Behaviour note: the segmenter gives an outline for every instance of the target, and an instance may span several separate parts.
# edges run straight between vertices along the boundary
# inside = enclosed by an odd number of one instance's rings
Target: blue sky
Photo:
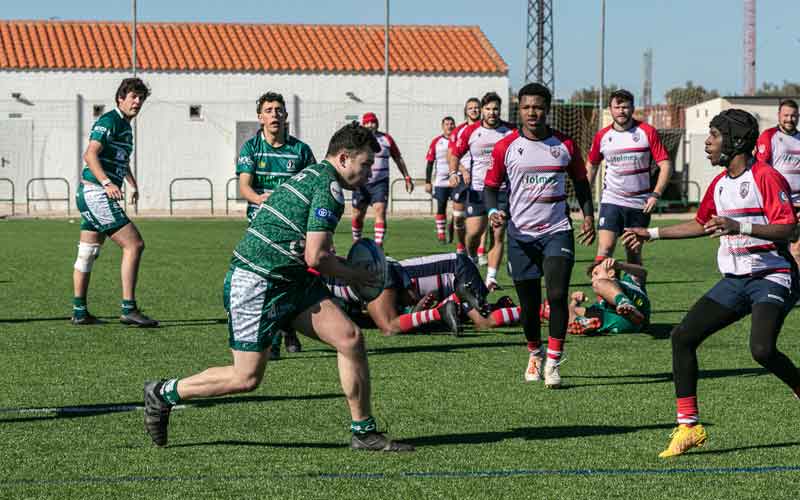
[[[743,9],[741,0],[607,0],[606,81],[628,88],[639,96],[642,84],[642,54],[647,47],[654,50],[654,100],[659,102],[668,88],[691,80],[726,95],[740,93],[743,86],[742,51],[742,29]],[[145,21],[175,21],[283,23],[384,24],[384,0],[235,0],[230,2],[206,0],[138,0],[139,19]],[[451,24],[480,26],[509,66],[511,85],[517,89],[522,83],[525,60],[526,0],[461,0],[455,1],[391,0],[391,21],[397,24]],[[554,0],[554,20],[556,95],[567,98],[576,89],[599,84],[600,0]],[[764,82],[800,81],[800,2],[787,0],[758,0],[757,5],[757,84]],[[40,19],[129,20],[131,15],[130,0],[112,0],[104,2],[49,0],[27,0],[22,2],[5,2],[0,16],[5,19]]]

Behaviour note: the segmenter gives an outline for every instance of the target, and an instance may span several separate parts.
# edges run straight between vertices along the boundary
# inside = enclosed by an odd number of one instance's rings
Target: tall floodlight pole
[[[555,94],[554,81],[554,60],[553,15],[552,0],[528,0],[527,7],[526,64],[524,78],[525,82],[537,81],[550,89],[551,93]]]
[[[390,28],[389,0],[385,0],[385,16],[384,51],[384,69],[385,91],[384,116],[384,130],[388,132],[389,130],[389,52],[390,36],[389,32]]]
[[[744,0],[743,54],[744,56],[744,95],[751,96],[755,94],[756,86],[756,27],[755,23],[756,15],[756,9],[755,0]]]

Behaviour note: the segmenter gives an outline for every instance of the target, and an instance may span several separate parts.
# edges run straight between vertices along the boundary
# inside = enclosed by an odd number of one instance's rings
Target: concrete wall
[[[169,203],[169,181],[176,177],[207,177],[213,180],[215,207],[224,207],[225,183],[234,173],[237,121],[256,121],[255,107],[258,96],[267,90],[279,91],[286,98],[292,132],[310,145],[318,159],[323,157],[331,134],[343,124],[367,111],[374,111],[381,121],[381,130],[385,129],[383,75],[337,74],[296,74],[148,73],[139,74],[151,87],[152,95],[137,120],[137,163],[143,210],[167,210]],[[0,71],[0,151],[21,150],[26,158],[0,169],[0,177],[13,177],[17,186],[17,203],[25,202],[24,184],[30,176],[66,177],[74,193],[82,153],[93,121],[93,105],[104,105],[106,111],[114,108],[113,97],[120,80],[128,74],[111,72]],[[389,131],[396,140],[413,176],[424,177],[424,157],[430,140],[438,133],[441,117],[450,114],[461,122],[463,101],[492,90],[505,98],[508,93],[508,78],[504,76],[469,75],[398,75],[390,77]],[[30,146],[3,140],[3,131],[18,127],[2,123],[14,120],[32,121],[33,135]],[[177,188],[177,197],[202,196],[209,189],[198,182]],[[202,105],[202,120],[190,120],[189,105]],[[40,185],[35,196],[64,190],[54,185]],[[186,202],[175,208],[202,208],[208,204]],[[65,205],[38,203],[37,209],[59,209]],[[418,203],[402,206],[427,210],[430,204]],[[398,178],[398,170],[392,169],[393,178]],[[362,102],[354,101],[347,92]]]

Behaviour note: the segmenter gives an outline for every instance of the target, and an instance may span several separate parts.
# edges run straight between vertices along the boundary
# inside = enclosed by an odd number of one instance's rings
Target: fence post
[[[213,183],[208,177],[180,177],[172,179],[169,185],[169,193],[170,215],[173,215],[173,202],[199,201],[210,201],[211,216],[214,214],[213,195]],[[182,198],[175,198],[173,192],[173,187],[176,182],[185,182],[188,181],[201,181],[207,183],[209,187],[209,196],[201,198],[196,197]]]
[[[70,189],[68,179],[61,177],[36,177],[29,180],[26,185],[26,214],[30,215],[30,202],[45,201],[63,201],[67,202],[67,215],[70,215]],[[40,198],[33,198],[31,195],[31,184],[34,182],[41,182],[50,181],[56,181],[63,182],[66,186],[67,193],[65,198],[52,198],[48,197]]]

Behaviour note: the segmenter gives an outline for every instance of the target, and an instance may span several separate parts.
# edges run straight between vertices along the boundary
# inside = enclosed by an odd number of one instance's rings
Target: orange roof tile
[[[383,72],[383,26],[345,25],[289,25],[178,23],[148,23],[137,24],[137,64],[140,70],[163,71],[234,71]],[[0,21],[0,69],[57,69],[123,70],[130,67],[130,25],[122,22],[46,21]],[[506,64],[479,28],[474,26],[398,26],[391,26],[390,68],[393,73],[470,73],[507,74]]]

